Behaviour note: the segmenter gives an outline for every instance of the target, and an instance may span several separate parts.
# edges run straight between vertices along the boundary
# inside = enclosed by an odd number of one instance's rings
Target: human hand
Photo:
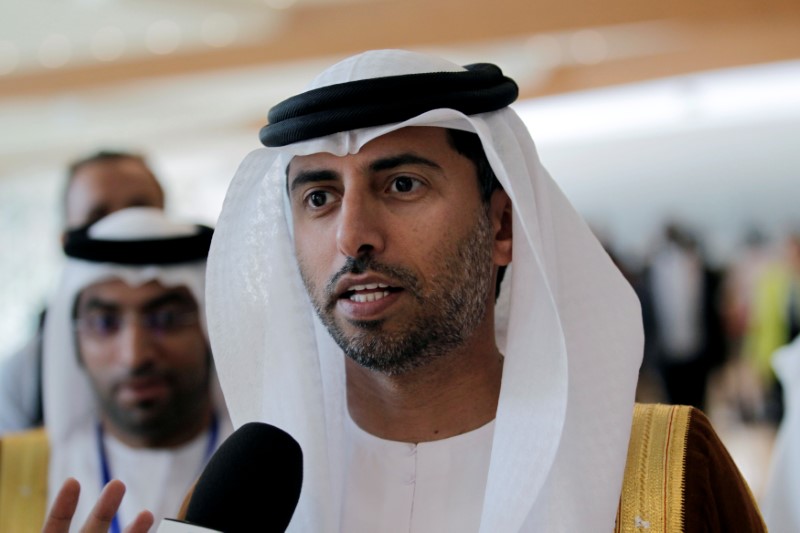
[[[60,489],[46,518],[42,533],[68,533],[78,503],[80,491],[80,484],[75,478],[68,478]],[[125,486],[121,481],[114,479],[106,485],[80,531],[82,533],[107,533],[125,492]],[[123,533],[147,533],[154,523],[154,516],[148,511],[142,511],[132,523],[125,528]]]

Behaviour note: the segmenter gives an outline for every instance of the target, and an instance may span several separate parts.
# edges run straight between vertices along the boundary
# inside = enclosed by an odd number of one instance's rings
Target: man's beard
[[[350,259],[329,281],[323,294],[319,295],[300,264],[301,274],[317,314],[333,338],[348,357],[363,367],[389,375],[399,375],[415,369],[463,345],[486,315],[488,296],[492,280],[492,227],[487,213],[483,210],[471,231],[452,248],[441,252],[431,259],[441,266],[429,287],[421,287],[419,279],[409,270],[403,267],[381,263],[369,255]],[[348,322],[362,331],[350,336],[337,324],[333,314],[337,300],[333,290],[337,282],[344,274],[359,274],[367,271],[382,274],[400,283],[405,291],[416,300],[416,311],[410,322],[405,325],[402,331],[384,331],[384,320]]]
[[[173,378],[168,380],[172,383],[172,394],[164,401],[144,401],[133,405],[121,406],[116,399],[119,387],[118,383],[106,391],[101,390],[90,376],[93,391],[102,411],[114,426],[120,431],[156,442],[169,439],[184,428],[193,424],[209,397],[211,373],[210,365],[202,380],[189,389],[176,388]],[[157,373],[150,364],[130,371],[130,377],[136,376],[141,377]]]

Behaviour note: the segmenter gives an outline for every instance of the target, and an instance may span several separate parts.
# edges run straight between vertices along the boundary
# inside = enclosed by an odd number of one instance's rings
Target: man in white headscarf
[[[760,518],[740,475],[702,414],[685,407],[634,408],[634,393],[642,348],[640,309],[633,291],[539,162],[533,142],[518,116],[507,106],[517,97],[517,85],[492,65],[458,66],[440,59],[402,51],[376,51],[352,57],[322,72],[307,91],[274,107],[260,137],[267,148],[252,153],[241,166],[230,187],[211,248],[207,280],[209,331],[218,371],[235,427],[258,420],[281,427],[295,437],[303,449],[303,489],[288,532],[602,532],[616,530],[682,531],[686,514],[686,531],[762,531]],[[495,306],[495,282],[514,257]]]
[[[48,309],[44,335],[44,409],[46,434],[9,435],[3,440],[0,478],[16,477],[19,486],[0,499],[0,531],[28,531],[27,526],[44,520],[44,491],[52,503],[59,488],[70,477],[80,482],[82,497],[75,516],[83,522],[101,489],[113,479],[123,480],[129,493],[111,524],[111,531],[118,532],[144,508],[151,510],[156,518],[176,515],[184,495],[220,443],[233,431],[221,397],[215,397],[216,380],[206,333],[204,313],[205,263],[213,231],[208,227],[172,221],[159,208],[132,207],[115,212],[88,227],[68,233],[65,243],[66,263],[58,290]],[[14,463],[35,465],[34,470],[15,469]]]
[[[509,105],[517,96],[517,85],[492,65],[458,66],[440,59],[402,51],[377,51],[355,56],[332,66],[313,81],[309,90],[274,107],[260,136],[267,149],[253,152],[241,166],[229,190],[208,261],[209,334],[234,425],[257,419],[282,427],[298,440],[304,452],[304,486],[289,531],[406,532],[612,531],[618,511],[620,530],[682,528],[685,514],[686,530],[760,531],[761,521],[743,480],[703,415],[689,409],[652,409],[641,414],[647,442],[656,442],[649,432],[657,427],[666,444],[651,456],[659,493],[650,500],[620,498],[634,411],[633,399],[642,349],[640,306],[631,288],[539,162],[530,134]],[[693,475],[725,480],[724,501],[716,501],[688,480]],[[495,280],[513,256],[513,263],[495,308]],[[652,472],[629,460],[640,482]],[[653,422],[653,412],[666,413],[662,427]]]

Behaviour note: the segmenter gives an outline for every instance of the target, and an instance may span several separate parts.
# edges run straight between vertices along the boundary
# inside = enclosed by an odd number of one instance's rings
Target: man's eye
[[[113,314],[101,315],[94,318],[94,327],[96,331],[104,333],[110,333],[119,329],[121,321],[119,316]]]
[[[329,200],[330,193],[323,191],[314,191],[307,195],[306,200],[307,205],[317,208],[319,207],[323,207]]]
[[[420,185],[420,181],[412,177],[404,176],[400,176],[393,180],[390,187],[393,192],[407,193],[417,189]]]
[[[151,331],[157,333],[168,333],[193,324],[197,323],[198,319],[198,314],[196,310],[166,309],[160,309],[149,312],[143,316],[143,324]]]
[[[158,310],[160,311],[153,312],[147,315],[147,324],[151,329],[158,330],[165,330],[174,328],[178,322],[178,314],[173,310]]]
[[[87,332],[97,335],[109,335],[114,333],[120,329],[121,323],[121,317],[115,313],[92,313],[80,319],[80,323]]]

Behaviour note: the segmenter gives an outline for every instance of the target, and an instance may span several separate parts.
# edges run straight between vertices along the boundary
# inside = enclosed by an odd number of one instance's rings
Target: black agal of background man
[[[207,258],[214,229],[199,224],[195,235],[160,238],[152,238],[137,240],[118,240],[96,239],[89,235],[89,226],[66,232],[64,244],[64,253],[69,257],[99,263],[111,263],[123,265],[161,265],[185,263],[203,260]]]

